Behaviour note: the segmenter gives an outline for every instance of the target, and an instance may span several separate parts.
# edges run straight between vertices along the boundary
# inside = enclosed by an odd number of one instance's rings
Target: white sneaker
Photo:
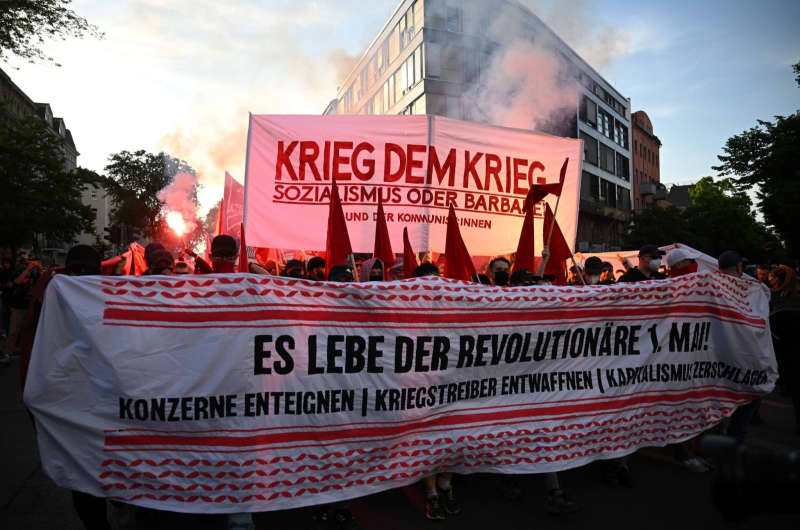
[[[695,458],[691,458],[681,462],[681,465],[688,470],[695,473],[702,473],[710,471],[699,459]]]

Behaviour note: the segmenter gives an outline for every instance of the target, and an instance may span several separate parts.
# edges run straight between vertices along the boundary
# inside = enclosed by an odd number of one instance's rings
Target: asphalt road
[[[694,474],[677,465],[670,448],[641,450],[630,458],[634,488],[608,487],[602,482],[599,465],[595,464],[560,473],[562,484],[580,505],[580,511],[569,515],[553,516],[546,513],[544,477],[533,475],[517,477],[525,493],[522,501],[508,502],[499,495],[498,477],[480,474],[455,477],[455,490],[464,507],[464,514],[437,524],[424,519],[422,490],[415,486],[384,492],[350,502],[351,509],[362,529],[400,530],[425,528],[482,530],[612,528],[620,530],[714,528],[756,529],[771,528],[800,528],[800,514],[761,513],[733,524],[724,520],[711,501],[712,473]],[[3,478],[0,482],[0,529],[83,529],[73,509],[69,492],[58,487],[42,473],[31,421],[20,400],[18,359],[13,359],[11,365],[0,368],[0,420],[2,424],[0,451],[5,460]],[[782,450],[800,447],[800,438],[794,432],[791,404],[787,398],[771,395],[764,399],[762,414],[766,424],[752,427],[748,442],[763,448]],[[130,529],[158,528],[225,529],[225,516],[206,516],[139,510]],[[309,509],[254,514],[258,529],[312,529]],[[800,513],[800,504],[792,507]]]

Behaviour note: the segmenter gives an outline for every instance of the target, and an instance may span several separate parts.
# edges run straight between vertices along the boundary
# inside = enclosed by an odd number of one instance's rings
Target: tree
[[[194,170],[188,163],[164,153],[153,154],[141,149],[135,152],[123,151],[109,156],[109,163],[105,168],[109,178],[106,184],[107,193],[112,197],[115,206],[111,215],[112,221],[140,229],[145,237],[160,241],[169,248],[176,250],[186,244],[191,246],[202,240],[205,234],[202,219],[184,219],[188,223],[195,223],[195,229],[190,233],[184,235],[183,239],[177,238],[167,225],[165,219],[164,204],[159,198],[159,192],[169,186],[178,173],[196,174]],[[189,200],[197,206],[197,185],[192,188]]]
[[[0,2],[0,59],[7,60],[10,54],[16,55],[31,62],[41,60],[53,62],[53,58],[45,54],[41,49],[46,39],[59,38],[64,41],[69,37],[81,38],[86,35],[102,38],[103,33],[68,7],[72,0],[7,0]]]
[[[768,225],[774,229],[792,255],[800,255],[800,155],[800,110],[788,116],[775,116],[775,122],[758,120],[758,125],[727,140],[719,159],[721,164],[712,168],[724,176],[735,176],[732,181],[739,193],[755,190],[758,208]],[[800,86],[800,62],[792,66]]]
[[[53,131],[45,121],[35,117],[16,117],[0,109],[0,209],[3,221],[0,225],[0,241],[15,247],[31,244],[36,245],[37,235],[70,243],[79,233],[93,231],[95,213],[92,207],[82,204],[82,193],[87,186],[101,187],[103,181],[101,177],[88,169],[81,168],[71,171],[64,170],[64,140]]]
[[[691,234],[688,223],[684,217],[680,208],[673,206],[663,208],[651,203],[640,212],[634,215],[632,230],[627,235],[625,239],[625,248],[637,249],[647,244],[654,244],[661,246],[677,242],[682,242],[688,244]]]
[[[626,239],[626,246],[636,249],[646,244],[664,245],[677,242],[686,244],[712,256],[717,256],[726,250],[737,250],[753,261],[765,261],[767,252],[765,245],[775,244],[775,236],[762,224],[755,219],[750,198],[746,194],[738,192],[728,178],[715,182],[712,177],[704,177],[691,189],[692,204],[683,210],[674,206],[664,208],[654,205],[650,205],[634,217],[634,227]]]

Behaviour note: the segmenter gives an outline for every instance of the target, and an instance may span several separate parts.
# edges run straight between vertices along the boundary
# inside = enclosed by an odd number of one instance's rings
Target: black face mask
[[[509,278],[509,273],[506,271],[497,271],[494,275],[494,281],[495,285],[500,286],[504,286],[508,284]]]

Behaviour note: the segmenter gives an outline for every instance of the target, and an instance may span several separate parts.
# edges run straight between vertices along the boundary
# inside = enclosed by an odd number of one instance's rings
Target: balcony
[[[657,191],[657,186],[655,182],[649,182],[645,183],[641,183],[639,187],[640,195],[645,196],[651,195],[655,195]]]

